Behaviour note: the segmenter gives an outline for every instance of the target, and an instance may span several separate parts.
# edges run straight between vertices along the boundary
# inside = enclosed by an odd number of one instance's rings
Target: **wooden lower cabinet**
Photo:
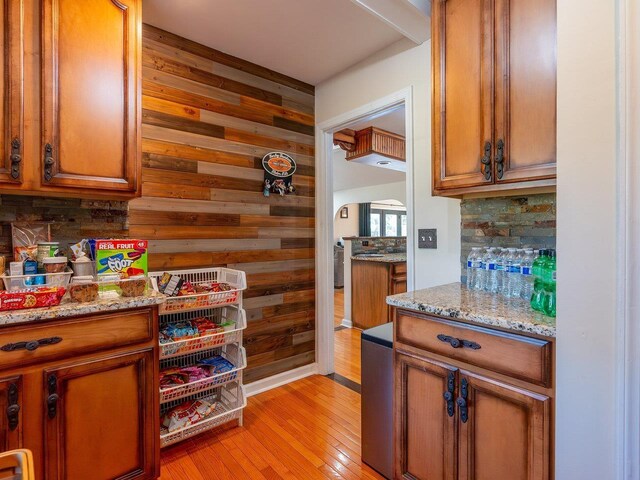
[[[458,406],[459,420],[459,480],[547,480],[549,476],[549,452],[550,398],[466,371],[461,370],[459,385],[461,390],[464,381],[466,385],[467,420],[463,422]]]
[[[25,323],[0,328],[0,347],[42,338],[40,333],[61,338],[58,343],[41,345],[34,350],[0,348],[0,410],[6,414],[0,416],[0,449],[27,448],[33,452],[36,478],[50,480],[73,480],[154,479],[159,476],[159,425],[157,321],[157,311],[155,307],[33,323],[31,333]],[[113,346],[96,346],[96,337],[113,325],[114,321],[120,321],[120,329],[106,332]],[[24,357],[22,364],[1,362],[21,352],[33,358]],[[7,408],[17,404],[16,427],[10,422]],[[75,330],[85,332],[88,349],[84,349]],[[144,320],[148,326],[148,335],[141,335],[137,323]],[[89,325],[96,331],[94,335],[86,331]]]
[[[403,343],[403,337],[398,332],[401,316],[412,315],[407,310],[396,314],[394,422],[395,479],[420,480],[549,480],[553,478],[551,470],[553,389],[537,385],[479,368],[458,359],[466,347],[452,348],[450,359]],[[504,336],[504,332],[493,331],[502,348],[523,348],[519,343]],[[472,330],[467,331],[465,340],[480,343],[482,335],[489,335],[492,329],[485,329],[475,335]],[[481,348],[468,350],[473,353],[491,349],[493,345],[484,338]],[[513,357],[502,353],[495,362],[507,362]],[[428,319],[417,313],[422,322],[438,322],[442,319]]]
[[[396,384],[395,433],[396,445],[395,466],[396,478],[409,479],[452,480],[456,479],[456,451],[457,445],[455,417],[454,413],[456,368],[433,361],[396,353]],[[451,392],[450,401],[444,398],[445,392]]]
[[[154,350],[145,350],[141,352],[120,355],[52,368],[43,370],[43,379],[48,410],[44,425],[45,433],[45,462],[48,479],[99,479],[151,478],[154,471],[153,445],[158,441],[155,429],[148,427],[158,422],[152,407],[154,398],[151,388],[154,383]]]

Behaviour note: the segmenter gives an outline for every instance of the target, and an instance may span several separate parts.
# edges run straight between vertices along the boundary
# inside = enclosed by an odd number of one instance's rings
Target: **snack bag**
[[[96,240],[96,268],[98,276],[116,275],[124,279],[141,275],[147,275],[147,252],[148,242],[145,240]]]

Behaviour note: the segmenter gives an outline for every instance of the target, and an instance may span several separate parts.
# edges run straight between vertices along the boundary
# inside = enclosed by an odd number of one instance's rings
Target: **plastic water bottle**
[[[519,275],[519,265],[517,265],[517,257],[516,248],[509,248],[508,253],[505,258],[505,272],[503,286],[503,296],[508,297],[512,297],[514,289],[514,284],[517,280],[516,267]]]
[[[475,278],[475,284],[474,289],[479,290],[483,290],[485,281],[485,262],[487,253],[486,249],[482,250],[482,248],[479,252],[478,257],[479,262]]]
[[[520,278],[521,283],[520,294],[522,299],[529,301],[533,292],[533,284],[534,278],[532,274],[532,267],[534,259],[534,254],[532,249],[526,249],[522,258],[520,269],[521,273]]]
[[[502,247],[496,254],[496,264],[495,268],[496,272],[496,282],[495,293],[502,294],[504,285],[505,269],[507,250]]]
[[[478,255],[480,254],[479,247],[473,247],[467,259],[467,267],[466,271],[467,275],[467,287],[470,289],[476,289],[476,276],[478,264]]]
[[[543,311],[544,295],[545,292],[543,278],[543,271],[545,270],[546,266],[548,251],[544,249],[539,251],[539,256],[534,261],[532,265],[532,273],[534,277],[534,282],[533,291],[530,302],[532,309],[541,312]]]
[[[544,288],[545,288],[542,306],[542,312],[546,315],[552,317],[556,316],[556,250],[548,250],[548,257],[543,274]]]
[[[482,288],[484,291],[493,292],[492,285],[495,279],[495,268],[496,264],[495,260],[496,256],[495,253],[496,249],[493,247],[489,247],[486,251],[483,262],[484,277],[483,279]]]

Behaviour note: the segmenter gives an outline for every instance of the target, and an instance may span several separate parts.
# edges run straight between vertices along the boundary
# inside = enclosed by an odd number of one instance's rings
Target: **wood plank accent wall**
[[[129,236],[150,239],[150,270],[225,266],[246,271],[249,286],[244,298],[249,322],[245,337],[248,361],[245,380],[249,382],[314,362],[315,352],[314,183],[314,87],[150,26],[143,26],[143,152],[142,197],[129,203]],[[263,177],[260,161],[263,155],[275,150],[293,155],[299,166],[293,181],[297,189],[296,195],[263,197],[261,188]]]

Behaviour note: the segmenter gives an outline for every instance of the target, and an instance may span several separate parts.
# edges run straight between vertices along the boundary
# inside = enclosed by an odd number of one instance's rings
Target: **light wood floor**
[[[340,326],[344,317],[344,289],[334,289],[334,326]]]
[[[334,337],[334,350],[335,372],[359,384],[361,383],[361,330],[354,328],[347,328],[335,332]]]
[[[304,480],[309,479],[383,479],[360,460],[360,395],[328,378],[316,375],[250,398],[246,409],[244,426],[209,432],[163,450],[161,480],[276,479]]]

